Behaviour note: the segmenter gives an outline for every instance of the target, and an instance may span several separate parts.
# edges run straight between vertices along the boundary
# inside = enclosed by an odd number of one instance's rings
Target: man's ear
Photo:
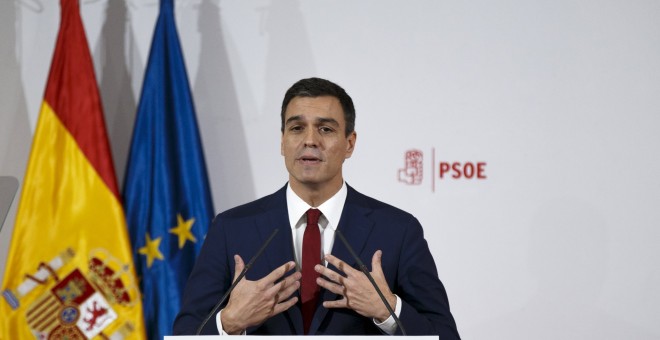
[[[350,158],[355,148],[356,141],[357,137],[357,133],[354,131],[352,132],[351,132],[347,138],[347,146],[345,159],[346,159]]]

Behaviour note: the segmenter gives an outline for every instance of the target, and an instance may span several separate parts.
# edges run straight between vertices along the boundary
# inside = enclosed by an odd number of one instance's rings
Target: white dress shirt
[[[345,182],[339,191],[333,196],[316,208],[310,206],[293,192],[290,186],[288,185],[286,195],[289,220],[292,231],[293,242],[295,250],[296,262],[298,268],[302,268],[302,245],[304,232],[307,226],[306,219],[306,212],[310,209],[315,208],[321,211],[321,215],[318,222],[321,238],[321,254],[319,254],[319,258],[331,252],[334,242],[334,235],[341,216],[347,195],[347,188]],[[323,262],[326,266],[328,262]]]
[[[312,208],[320,209],[321,213],[318,224],[321,236],[321,253],[318,257],[331,253],[335,237],[335,231],[339,223],[347,195],[347,186],[345,182],[337,193],[317,207],[311,207],[292,190],[290,186],[287,186],[286,197],[289,220],[292,232],[296,264],[299,270],[302,268],[302,245],[304,232],[307,225],[306,220],[306,211]],[[378,326],[382,331],[390,335],[396,333],[397,325],[392,316],[380,323],[373,319],[374,324]],[[227,335],[222,328],[221,317],[221,310],[216,316],[216,322],[220,335]],[[395,309],[395,314],[399,317],[401,310],[401,301],[399,297],[395,295],[397,299]],[[323,262],[327,267],[327,261]],[[348,259],[341,259],[347,262]]]

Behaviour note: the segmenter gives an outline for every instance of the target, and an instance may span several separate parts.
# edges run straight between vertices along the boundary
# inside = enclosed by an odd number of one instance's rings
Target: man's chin
[[[315,178],[300,178],[298,181],[299,184],[309,187],[316,187],[321,186],[322,182]]]
[[[316,176],[295,176],[290,178],[291,181],[295,181],[298,184],[305,187],[313,189],[321,187],[325,182],[320,179]]]

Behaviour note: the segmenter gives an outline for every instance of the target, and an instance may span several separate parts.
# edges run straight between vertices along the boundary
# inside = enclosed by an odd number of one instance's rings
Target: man
[[[339,230],[364,263],[370,263],[372,276],[409,335],[439,335],[442,340],[459,338],[454,319],[450,312],[445,289],[440,281],[420,224],[412,215],[361,194],[345,183],[342,174],[343,161],[351,156],[356,144],[355,112],[352,100],[342,88],[327,80],[312,78],[300,80],[285,93],[281,114],[282,128],[281,150],[289,176],[288,185],[273,194],[222,213],[214,219],[194,269],[187,284],[182,308],[174,324],[174,334],[193,334],[213,307],[245,266],[244,260],[251,258],[275,229],[279,230],[272,242],[231,294],[227,303],[202,330],[202,334],[297,334],[324,335],[401,334],[401,331],[366,276],[359,270],[347,247],[336,236],[335,230]]]

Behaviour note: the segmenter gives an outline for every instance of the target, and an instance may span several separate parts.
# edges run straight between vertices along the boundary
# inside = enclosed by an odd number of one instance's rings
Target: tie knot
[[[313,224],[318,224],[319,218],[321,214],[320,210],[318,209],[310,209],[306,212],[307,222],[308,225]]]

